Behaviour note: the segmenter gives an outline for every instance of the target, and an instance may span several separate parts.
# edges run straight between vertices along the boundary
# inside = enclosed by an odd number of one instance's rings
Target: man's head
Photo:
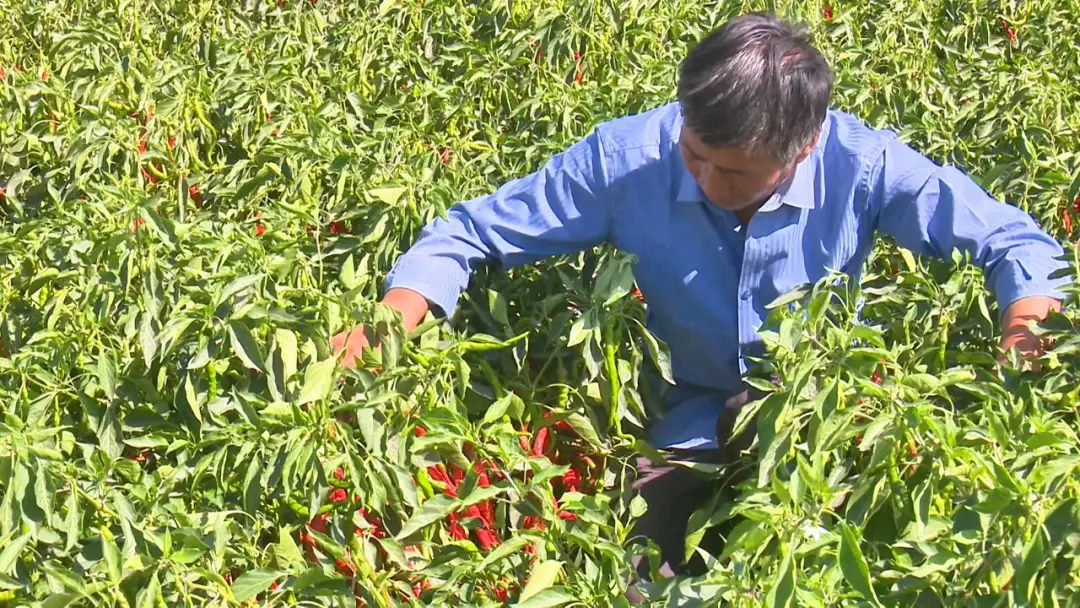
[[[767,198],[809,154],[815,144],[826,114],[834,77],[824,57],[811,44],[810,32],[766,13],[750,13],[731,20],[700,42],[683,61],[679,74],[678,95],[684,119],[680,147],[687,166],[710,201],[732,211],[751,207]]]

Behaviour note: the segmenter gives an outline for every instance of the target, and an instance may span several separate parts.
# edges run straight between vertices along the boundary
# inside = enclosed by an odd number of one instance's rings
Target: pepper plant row
[[[25,606],[438,605],[621,606],[634,554],[655,554],[633,537],[633,523],[649,506],[630,489],[633,458],[655,454],[640,431],[654,405],[640,375],[667,374],[666,348],[643,328],[648,304],[633,296],[633,260],[605,248],[513,269],[480,268],[453,321],[431,320],[407,336],[393,313],[377,304],[384,275],[425,224],[454,204],[528,172],[605,120],[672,100],[678,63],[690,44],[729,17],[765,3],[706,3],[695,0],[535,3],[152,0],[24,0],[0,5],[0,451],[0,599]],[[1078,593],[1077,293],[1045,329],[1052,344],[1037,373],[995,363],[997,309],[969,264],[920,261],[883,242],[859,288],[865,307],[831,282],[792,295],[763,329],[771,351],[754,380],[768,395],[746,411],[759,420],[753,448],[733,470],[715,470],[717,496],[692,519],[687,553],[715,546],[708,574],[650,587],[654,600],[737,605],[1066,605]],[[1078,50],[1080,7],[1075,1],[1004,2],[775,2],[777,11],[809,24],[837,73],[836,105],[879,127],[889,127],[936,160],[960,165],[996,195],[1025,209],[1065,243],[1077,237],[1080,185]],[[340,370],[328,343],[331,335],[356,323],[366,323],[384,344],[355,370]]]

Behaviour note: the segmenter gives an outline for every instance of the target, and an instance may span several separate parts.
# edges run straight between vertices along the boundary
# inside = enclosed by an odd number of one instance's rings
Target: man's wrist
[[[401,313],[405,330],[410,332],[418,326],[430,309],[430,304],[424,295],[407,288],[392,288],[384,296],[382,303],[396,310]]]

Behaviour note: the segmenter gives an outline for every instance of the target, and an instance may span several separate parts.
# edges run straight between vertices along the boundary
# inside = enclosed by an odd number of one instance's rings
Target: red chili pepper
[[[574,82],[579,85],[583,84],[584,80],[584,65],[579,63],[577,66],[575,71]]]
[[[443,148],[440,158],[442,163],[444,165],[449,163],[451,155],[451,148]]]
[[[1074,200],[1072,206],[1074,211],[1078,213],[1080,213],[1080,194],[1077,194],[1077,195]]]
[[[197,204],[201,203],[202,197],[198,184],[195,184],[189,187],[188,192],[189,198]]]
[[[831,3],[826,2],[824,6],[824,20],[829,21],[833,18],[833,13]]]
[[[500,544],[500,541],[495,532],[487,529],[480,529],[476,531],[478,542],[483,550],[487,550]]]
[[[1062,213],[1062,217],[1064,228],[1066,235],[1071,235],[1073,228],[1073,223],[1071,215],[1068,209],[1064,209]]]
[[[49,78],[49,74],[47,70],[43,69],[41,76],[42,81],[46,81],[47,82]]]
[[[276,591],[279,586],[279,582],[275,581],[271,583],[270,587],[270,591]]]
[[[167,140],[167,144],[170,151],[174,149],[175,147],[175,137],[170,136]]]
[[[637,286],[634,286],[631,291],[631,295],[636,299],[641,302],[645,302],[645,298],[640,290]]]
[[[527,530],[531,529],[546,530],[546,525],[539,515],[526,515],[523,520],[522,527]]]
[[[335,488],[329,495],[328,500],[332,503],[345,502],[348,498],[346,490],[342,488]]]
[[[141,139],[139,143],[138,150],[139,148],[139,153],[142,154],[146,153],[147,149],[147,143],[146,139]]]
[[[561,478],[565,491],[577,492],[579,487],[584,481],[584,479],[580,472],[572,468],[564,473]]]
[[[451,524],[448,530],[449,535],[452,539],[457,540],[468,540],[468,534],[466,530],[460,524],[455,522]]]
[[[440,464],[438,465],[432,465],[428,467],[429,476],[434,480],[441,483],[445,486],[445,493],[452,497],[457,497],[457,491],[458,483],[455,483],[446,472],[444,465]]]
[[[344,468],[339,466],[336,469],[333,474],[334,478],[340,481],[345,479],[346,474]]]
[[[334,220],[329,225],[329,232],[332,234],[339,234],[344,232],[343,222]]]
[[[576,514],[572,512],[564,510],[560,510],[558,513],[559,518],[565,520],[577,520]]]
[[[264,225],[260,223],[256,225],[255,231],[255,235],[256,237],[260,237],[264,235],[266,230]]]
[[[413,430],[414,435],[418,437],[423,437],[427,435],[427,430],[420,426],[416,426]]]
[[[918,456],[918,452],[917,447],[913,438],[909,438],[908,443],[908,453],[911,458],[915,458]]]
[[[465,474],[464,470],[457,466],[452,464],[449,469],[450,478],[454,481],[455,487],[459,486],[464,479]]]
[[[1010,42],[1010,43],[1015,44],[1017,43],[1017,36],[1015,32],[1008,22],[1002,17],[1001,23],[1005,30],[1006,35]]]
[[[352,563],[341,559],[335,559],[335,565],[339,573],[344,574],[347,576],[351,576],[355,574],[356,570]]]
[[[548,427],[544,427],[539,430],[534,438],[531,455],[534,457],[540,457],[544,455],[547,450],[549,439],[549,435],[550,431]]]
[[[140,217],[133,220],[131,227],[131,232],[136,233],[139,227],[145,225],[145,220]]]
[[[0,79],[2,79],[6,78],[7,74],[7,73],[1,65],[0,68]]]
[[[329,514],[327,513],[317,514],[309,523],[308,526],[314,530],[321,533],[325,533],[326,529],[326,524]]]

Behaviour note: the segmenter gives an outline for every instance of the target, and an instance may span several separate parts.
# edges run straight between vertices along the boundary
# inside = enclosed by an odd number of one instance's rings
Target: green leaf
[[[284,561],[285,564],[278,563],[279,566],[286,565],[294,567],[301,567],[305,565],[306,561],[304,556],[295,542],[292,537],[292,530],[282,527],[279,530],[279,541],[274,547],[274,553],[277,558]]]
[[[283,365],[283,377],[281,381],[286,382],[297,372],[297,342],[295,334],[292,331],[284,329],[277,329],[274,335],[275,342],[279,350]]]
[[[1020,604],[1026,604],[1030,602],[1033,589],[1032,583],[1048,558],[1044,536],[1044,533],[1041,528],[1036,530],[1025,549],[1020,567],[1016,570],[1015,581],[1012,589]]]
[[[579,412],[570,412],[564,418],[578,436],[592,446],[601,450],[606,449],[599,436],[590,419]]]
[[[329,395],[333,387],[337,362],[336,358],[329,358],[310,365],[305,369],[303,386],[297,404],[302,405],[324,399]]]
[[[248,368],[265,373],[265,366],[263,358],[255,341],[246,324],[238,321],[229,321],[228,326],[230,341],[233,351]]]
[[[236,600],[239,602],[243,602],[253,599],[257,595],[264,592],[278,579],[286,574],[277,570],[263,569],[256,569],[245,572],[232,583],[232,590]]]
[[[505,328],[510,328],[510,323],[508,318],[507,305],[505,298],[498,292],[489,288],[487,291],[488,303],[488,309],[493,319]]]
[[[868,567],[862,552],[855,532],[850,525],[845,522],[840,522],[842,532],[840,541],[839,554],[839,562],[842,574],[849,585],[859,593],[863,598],[871,601],[876,605],[880,605],[872,585]]]
[[[140,343],[143,353],[145,366],[150,369],[158,348],[158,343],[153,325],[153,318],[147,313],[143,313],[141,320],[139,336],[140,336]]]
[[[102,551],[108,570],[110,580],[114,583],[118,583],[121,579],[121,561],[119,549],[113,539],[102,535],[101,543]]]
[[[98,356],[97,371],[98,381],[106,396],[110,399],[115,398],[117,386],[117,374],[115,366],[110,356],[104,352],[100,352]]]
[[[264,276],[260,274],[254,274],[238,277],[225,286],[217,300],[219,304],[228,300],[233,296],[257,284]]]
[[[158,604],[157,602],[158,596],[161,592],[161,587],[159,578],[156,570],[151,577],[147,587],[140,592],[137,608],[157,608]]]
[[[10,574],[19,556],[29,541],[31,535],[29,532],[10,542],[0,555],[0,574]]]
[[[528,581],[521,593],[519,600],[519,604],[526,601],[551,587],[554,583],[562,569],[563,562],[549,560],[541,563],[531,570]]]
[[[111,459],[119,458],[123,452],[123,440],[119,418],[119,403],[115,401],[108,405],[102,418],[100,424],[98,431],[99,446]]]
[[[483,420],[483,424],[488,425],[495,423],[504,416],[510,405],[514,394],[509,392],[493,403],[485,413]]]
[[[812,285],[808,284],[801,284],[782,294],[771,302],[765,306],[769,310],[782,307],[794,302],[799,301],[806,297],[812,291]]]
[[[633,260],[628,256],[621,256],[606,261],[601,269],[597,278],[593,294],[593,301],[608,306],[630,293],[634,280],[632,272]]]
[[[457,508],[464,509],[474,504],[482,503],[495,497],[504,492],[505,488],[494,486],[482,487],[476,486],[466,495],[460,498],[460,504]]]
[[[576,597],[559,588],[549,588],[524,601],[520,601],[512,605],[515,608],[553,608],[564,605],[571,602],[578,601]]]
[[[797,547],[788,547],[785,555],[781,563],[780,569],[775,578],[773,586],[770,590],[766,603],[773,608],[787,608],[794,605],[794,598],[796,587],[796,573],[793,562]]]
[[[517,552],[537,540],[537,537],[531,535],[519,533],[497,547],[484,558],[477,567],[477,571],[482,572],[488,567]]]
[[[66,537],[65,552],[70,552],[76,545],[80,537],[82,525],[82,520],[79,508],[79,500],[76,492],[70,490],[66,503],[67,514],[65,520],[65,529]]]
[[[460,500],[444,495],[438,495],[424,502],[421,506],[403,526],[401,530],[395,537],[399,541],[405,539],[428,525],[442,519],[460,505]]]
[[[389,206],[395,206],[405,192],[405,188],[395,187],[390,187],[388,188],[379,188],[368,190],[367,194]]]

